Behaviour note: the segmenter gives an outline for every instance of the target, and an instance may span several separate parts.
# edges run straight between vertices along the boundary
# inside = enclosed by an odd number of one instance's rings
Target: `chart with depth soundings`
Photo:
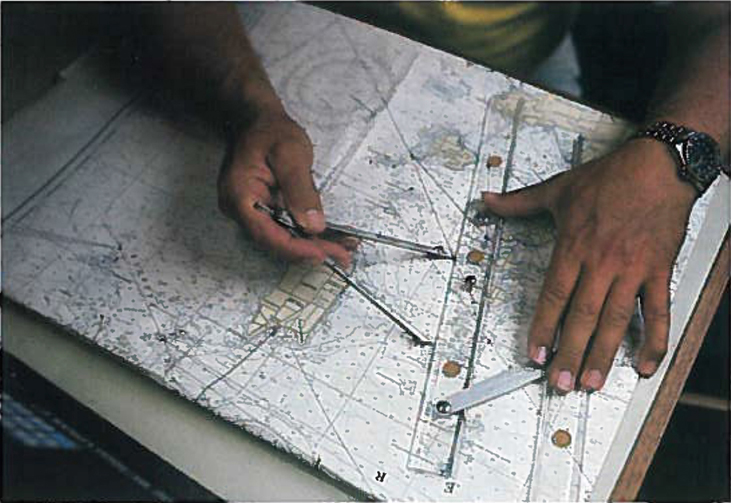
[[[474,202],[484,190],[507,191],[539,182],[608,151],[628,135],[629,124],[448,54],[309,6],[290,4],[241,6],[242,18],[287,110],[309,132],[315,146],[314,176],[330,221],[442,248],[457,260],[436,260],[382,244],[361,243],[350,276],[435,343],[420,347],[379,310],[327,268],[290,265],[275,260],[216,210],[216,173],[223,157],[223,144],[191,117],[181,120],[156,96],[142,96],[121,113],[108,133],[90,145],[52,190],[45,191],[7,222],[4,230],[5,294],[130,363],[165,386],[335,477],[381,499],[453,500],[587,500],[637,384],[632,355],[641,331],[639,319],[625,340],[603,391],[559,397],[539,382],[452,417],[435,416],[434,400],[502,371],[525,365],[526,332],[556,236],[550,219],[509,220],[477,216]],[[696,242],[709,195],[696,205],[675,271],[674,289]]]

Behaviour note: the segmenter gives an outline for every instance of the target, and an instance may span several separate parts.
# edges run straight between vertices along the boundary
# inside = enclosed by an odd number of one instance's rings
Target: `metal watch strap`
[[[677,125],[667,121],[658,121],[639,131],[633,135],[633,138],[651,138],[672,146],[689,139],[695,134],[699,134],[708,137],[708,135],[703,134],[682,126]],[[679,162],[678,169],[678,173],[681,178],[695,186],[699,193],[703,194],[710,184],[702,181],[697,177],[695,173],[689,170],[679,158]],[[731,173],[729,166],[722,163],[719,159],[714,168],[730,177]]]
[[[647,137],[653,138],[666,143],[674,143],[687,135],[692,131],[684,127],[665,121],[659,121],[636,133],[634,136],[638,138]]]

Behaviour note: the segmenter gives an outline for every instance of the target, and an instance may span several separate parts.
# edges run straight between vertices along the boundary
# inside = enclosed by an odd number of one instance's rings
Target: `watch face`
[[[705,186],[710,185],[719,173],[720,157],[720,152],[717,145],[713,139],[704,133],[697,133],[689,136],[683,147],[687,170]]]

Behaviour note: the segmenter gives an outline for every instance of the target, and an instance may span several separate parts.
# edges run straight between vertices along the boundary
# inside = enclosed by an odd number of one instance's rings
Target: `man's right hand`
[[[244,227],[257,242],[287,260],[320,263],[328,256],[348,268],[351,258],[350,253],[343,245],[316,238],[326,227],[320,199],[314,186],[310,171],[313,159],[312,145],[305,131],[287,115],[245,33],[237,6],[232,3],[202,3],[190,2],[146,10],[139,27],[153,39],[144,46],[155,48],[152,67],[162,70],[163,79],[174,89],[181,89],[183,99],[196,101],[216,122],[235,124],[227,163],[221,170],[218,182],[219,206],[223,212]],[[306,231],[314,236],[310,239],[296,238],[255,207],[256,202],[266,205],[287,208]]]
[[[325,230],[325,219],[320,199],[314,185],[311,173],[313,158],[313,148],[307,133],[281,109],[260,111],[248,124],[235,134],[230,159],[222,168],[218,182],[219,206],[222,212],[243,226],[257,242],[289,261],[303,261],[319,265],[329,256],[346,268],[350,265],[351,253],[341,244],[314,237]],[[308,239],[297,238],[280,226],[267,214],[255,208],[256,202],[270,206],[287,208],[296,220],[314,238]]]

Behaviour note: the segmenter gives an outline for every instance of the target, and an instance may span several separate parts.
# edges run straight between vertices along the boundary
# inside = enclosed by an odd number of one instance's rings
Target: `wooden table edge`
[[[729,280],[731,261],[731,238],[727,229],[722,246],[716,258],[668,369],[625,465],[610,496],[610,501],[630,501],[635,499],[681,393]]]

